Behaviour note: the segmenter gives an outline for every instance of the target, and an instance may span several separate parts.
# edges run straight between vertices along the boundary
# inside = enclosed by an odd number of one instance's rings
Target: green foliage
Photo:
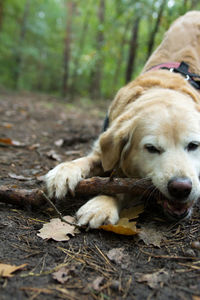
[[[125,74],[132,28],[137,16],[141,16],[136,62],[134,68],[133,78],[139,73],[146,60],[147,52],[147,44],[158,14],[158,10],[162,0],[142,0],[138,1],[126,0],[105,0],[104,22],[100,24],[98,16],[100,0],[89,0],[85,1],[71,0],[10,0],[2,2],[3,10],[0,31],[0,63],[1,67],[0,78],[0,85],[6,88],[43,91],[48,93],[61,94],[64,69],[64,55],[67,18],[68,18],[67,1],[74,4],[71,34],[69,65],[68,95],[69,99],[72,94],[89,97],[91,89],[91,80],[100,60],[101,76],[100,80],[101,90],[99,97],[112,97],[117,90],[125,83]],[[161,41],[164,31],[169,27],[170,23],[180,15],[191,9],[200,9],[199,1],[185,0],[168,0],[163,14],[155,42],[155,47]],[[98,35],[101,31],[103,38],[102,45],[98,43]]]

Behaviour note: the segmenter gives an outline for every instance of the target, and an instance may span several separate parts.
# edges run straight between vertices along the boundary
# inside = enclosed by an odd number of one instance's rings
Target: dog
[[[174,22],[166,33],[162,42],[148,60],[141,73],[136,79],[120,89],[109,108],[105,131],[101,133],[93,148],[92,152],[88,155],[70,162],[63,162],[47,173],[45,180],[49,196],[51,197],[64,198],[69,191],[74,191],[77,185],[82,179],[98,175],[116,170],[125,177],[133,178],[150,179],[157,190],[164,196],[161,204],[164,212],[168,217],[179,220],[189,217],[192,212],[192,208],[200,196],[200,98],[198,76],[200,72],[200,11],[191,11],[180,17]],[[116,224],[119,218],[119,213],[125,202],[125,197],[120,196],[98,195],[90,200],[80,208],[76,214],[79,225],[87,225],[93,228],[97,228],[101,225],[107,223]]]

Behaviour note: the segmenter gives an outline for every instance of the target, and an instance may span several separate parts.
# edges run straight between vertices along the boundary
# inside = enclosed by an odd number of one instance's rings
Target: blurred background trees
[[[200,1],[195,0],[88,0],[0,0],[0,87],[5,89],[38,91],[63,96],[68,100],[78,96],[87,97],[94,99],[112,97],[120,87],[138,75],[148,57],[161,40],[164,33],[168,28],[171,22],[179,16],[192,9],[200,10]]]

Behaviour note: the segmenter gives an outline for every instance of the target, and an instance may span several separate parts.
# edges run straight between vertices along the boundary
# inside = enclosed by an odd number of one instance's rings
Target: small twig
[[[200,270],[200,266],[196,266],[191,264],[179,263],[181,266],[186,266],[192,269],[196,270]]]
[[[64,219],[61,213],[50,199],[44,192],[45,191],[41,191],[42,194],[47,201],[54,210],[55,212],[62,222],[64,222],[72,226],[74,226],[78,228],[82,228],[81,226],[75,223],[70,222]]]
[[[190,257],[178,256],[162,255],[157,255],[153,253],[147,252],[141,249],[139,249],[141,252],[149,256],[156,258],[172,259],[177,260],[179,259],[184,260],[194,260],[198,258],[195,257]]]
[[[95,246],[96,248],[100,254],[109,266],[110,266],[116,271],[117,271],[115,267],[111,264],[109,260],[99,248],[96,244]]]

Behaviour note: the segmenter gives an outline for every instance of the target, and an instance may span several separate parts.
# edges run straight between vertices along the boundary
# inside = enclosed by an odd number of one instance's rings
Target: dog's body
[[[88,156],[69,162],[62,163],[49,172],[46,176],[46,182],[49,195],[63,198],[69,190],[74,190],[79,181],[84,178],[99,175],[106,171],[112,172],[116,167],[124,176],[146,179],[151,179],[154,185],[164,196],[162,203],[165,213],[176,218],[180,219],[190,215],[193,205],[200,196],[200,94],[182,75],[173,73],[168,70],[158,69],[153,66],[165,63],[183,61],[188,64],[191,72],[200,74],[200,12],[190,12],[174,22],[166,34],[162,43],[149,59],[145,66],[141,75],[119,91],[109,109],[108,115],[109,125],[96,142],[92,152]],[[123,204],[123,197],[100,195],[89,201],[78,210],[77,217],[80,225],[88,225],[95,229],[104,223],[117,223],[119,216],[119,212]]]

